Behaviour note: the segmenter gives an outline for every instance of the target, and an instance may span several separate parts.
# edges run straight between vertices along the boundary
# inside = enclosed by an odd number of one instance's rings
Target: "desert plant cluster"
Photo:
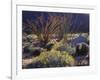
[[[73,15],[72,14],[68,14],[66,15],[65,13],[61,14],[53,13],[48,13],[46,14],[42,12],[38,14],[40,14],[41,15],[35,16],[33,20],[27,19],[25,23],[23,20],[22,29],[22,67],[23,69],[36,68],[41,68],[58,67],[64,67],[71,66],[69,67],[76,66],[88,66],[89,64],[89,32],[84,32],[86,33],[80,32],[74,32],[70,30],[70,28],[73,24],[74,25],[73,19]]]

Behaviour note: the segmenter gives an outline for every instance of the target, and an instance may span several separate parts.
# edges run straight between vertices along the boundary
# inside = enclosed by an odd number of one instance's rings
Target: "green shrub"
[[[70,55],[68,54],[70,53],[64,52],[66,51],[62,52],[54,50],[53,50],[49,51],[43,52],[39,55],[41,56],[33,57],[33,61],[32,65],[34,69],[34,67],[37,68],[50,67],[60,67],[69,66],[73,66],[75,63],[74,58]]]

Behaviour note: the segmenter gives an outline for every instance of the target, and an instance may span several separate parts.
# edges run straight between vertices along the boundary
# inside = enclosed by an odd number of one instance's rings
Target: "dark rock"
[[[89,48],[88,44],[84,43],[79,43],[81,44],[77,44],[76,47],[76,54],[75,52],[76,56],[86,56],[89,52]]]
[[[35,49],[35,50],[31,52],[31,56],[34,56],[35,57],[40,55],[41,51],[40,49]]]
[[[29,46],[27,46],[23,48],[23,53],[30,53],[30,51]]]
[[[75,65],[80,66],[88,66],[89,64],[89,45],[85,43],[79,43],[81,44],[77,44],[76,47],[76,51],[74,55],[73,55],[75,58],[77,62],[77,64]]]
[[[48,51],[51,50],[54,44],[50,43],[52,44],[47,44],[45,47]]]
[[[41,48],[37,47],[38,48],[29,47],[31,46],[27,46],[23,48],[23,58],[30,58],[34,56],[34,57],[39,56],[41,52]]]

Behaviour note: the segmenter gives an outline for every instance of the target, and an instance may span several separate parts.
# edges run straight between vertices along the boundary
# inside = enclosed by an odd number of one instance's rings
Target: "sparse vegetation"
[[[88,32],[84,33],[80,32],[74,33],[74,31],[73,31],[75,27],[71,30],[70,29],[71,26],[76,24],[76,22],[78,22],[73,20],[74,15],[73,14],[69,14],[61,13],[62,14],[54,13],[47,13],[45,14],[41,12],[39,13],[38,11],[39,15],[37,16],[35,16],[33,20],[31,19],[27,19],[25,23],[23,20],[22,31],[22,68],[26,69],[31,68],[40,68],[55,67],[59,67],[76,66],[85,66],[89,65],[89,34]],[[77,47],[78,44],[82,45],[84,43],[87,45]],[[84,35],[82,35],[81,40],[80,37],[81,34],[86,34]],[[82,55],[85,54],[87,55]],[[35,13],[34,11],[33,13]],[[75,18],[77,18],[76,16]],[[73,21],[75,22],[72,22]],[[83,39],[85,40],[82,40]]]
[[[74,58],[70,55],[68,55],[70,54],[64,51],[63,52],[52,50],[50,51],[42,52],[39,56],[35,57],[32,58],[32,62],[33,61],[31,64],[27,65],[29,68],[39,68],[52,67],[59,67],[72,66],[76,63],[75,62]]]

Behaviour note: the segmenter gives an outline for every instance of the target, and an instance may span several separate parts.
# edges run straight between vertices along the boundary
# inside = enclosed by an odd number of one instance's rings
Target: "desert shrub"
[[[69,66],[73,66],[75,63],[74,58],[70,55],[68,55],[70,54],[64,51],[62,52],[54,50],[50,50],[52,51],[47,51],[43,52],[38,56],[37,57],[33,57],[33,63],[27,66],[29,67],[34,68],[38,68],[51,67],[60,67]],[[32,66],[30,66],[30,65],[31,65]]]

